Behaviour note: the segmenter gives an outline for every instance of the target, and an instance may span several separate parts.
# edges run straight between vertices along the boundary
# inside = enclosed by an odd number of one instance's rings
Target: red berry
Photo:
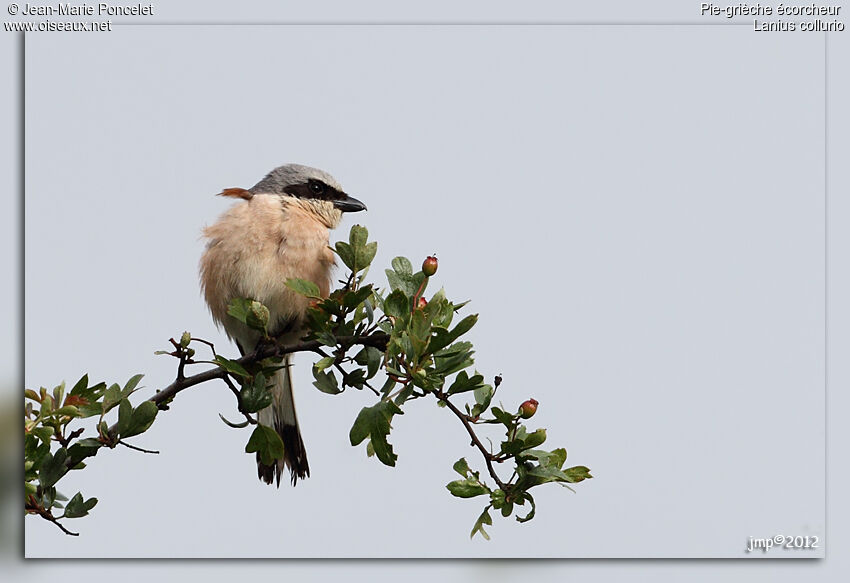
[[[434,256],[428,256],[423,262],[422,267],[422,271],[425,275],[429,277],[435,274],[437,270],[438,266],[438,259]]]
[[[420,297],[418,300],[418,304],[417,308],[422,309],[426,307],[428,303],[426,299],[424,297]]]
[[[520,406],[520,415],[523,419],[527,419],[533,416],[537,409],[538,405],[538,401],[532,398],[531,398],[523,402]]]

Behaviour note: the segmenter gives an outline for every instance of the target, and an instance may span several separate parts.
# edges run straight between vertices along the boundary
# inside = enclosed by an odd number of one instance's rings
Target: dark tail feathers
[[[267,484],[271,484],[274,479],[278,488],[280,484],[280,478],[285,466],[290,469],[292,486],[296,485],[298,479],[306,479],[310,474],[305,448],[298,427],[294,425],[280,425],[276,423],[275,427],[284,444],[284,457],[273,465],[266,465],[261,462],[259,452],[257,455],[258,477]]]

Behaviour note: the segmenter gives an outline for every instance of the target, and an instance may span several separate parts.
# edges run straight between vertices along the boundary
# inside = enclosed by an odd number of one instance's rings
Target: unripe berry
[[[438,266],[438,259],[434,256],[428,256],[423,262],[422,267],[422,271],[425,275],[429,277],[435,274],[437,270]]]
[[[426,299],[424,297],[420,297],[418,300],[418,305],[416,306],[420,309],[422,309],[426,307],[428,303]]]
[[[520,415],[523,419],[527,419],[532,417],[536,412],[538,405],[538,401],[532,398],[531,398],[523,402],[520,406]]]

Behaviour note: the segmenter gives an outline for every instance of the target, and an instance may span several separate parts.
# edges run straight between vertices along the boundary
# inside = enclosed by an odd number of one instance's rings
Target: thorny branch
[[[191,364],[178,344],[180,362],[177,377],[171,384],[159,391],[149,400],[157,405],[159,409],[166,410],[170,401],[179,393],[186,389],[212,380],[219,379],[229,381],[228,373],[223,367],[217,367],[186,377],[183,372],[185,364]],[[273,343],[264,344],[255,351],[235,361],[242,365],[250,365],[269,357],[298,352],[315,352],[323,345],[319,342],[314,340],[283,346]],[[355,345],[370,346],[383,350],[390,336],[382,332],[376,332],[366,336],[341,336],[337,338],[340,344],[351,346]],[[83,460],[69,457],[65,465],[71,469]],[[117,423],[107,429],[110,436],[117,436]],[[229,387],[238,395],[238,391],[229,382]],[[248,416],[252,423],[256,422]]]

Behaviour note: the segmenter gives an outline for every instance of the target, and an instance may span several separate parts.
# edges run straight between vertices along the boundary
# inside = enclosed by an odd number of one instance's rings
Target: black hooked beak
[[[355,212],[367,210],[366,204],[346,194],[344,199],[334,200],[333,203],[336,208],[343,212]]]

